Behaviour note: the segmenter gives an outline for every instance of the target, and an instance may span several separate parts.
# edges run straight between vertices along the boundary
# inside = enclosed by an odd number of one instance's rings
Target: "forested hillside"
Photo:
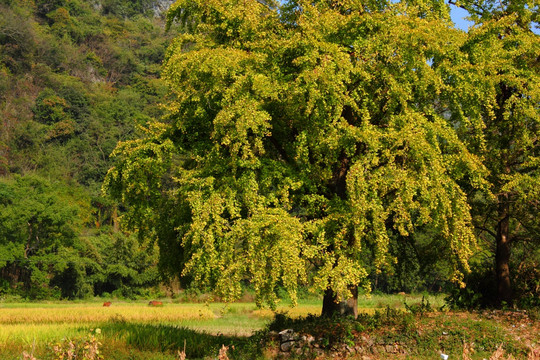
[[[157,259],[151,243],[142,243],[119,229],[117,218],[121,212],[117,205],[101,196],[101,183],[111,164],[109,157],[117,142],[135,137],[141,125],[162,115],[161,102],[166,95],[166,88],[158,77],[164,53],[173,31],[165,33],[163,16],[171,1],[137,0],[0,0],[0,293],[33,298],[80,298],[95,295],[135,296],[158,284]]]

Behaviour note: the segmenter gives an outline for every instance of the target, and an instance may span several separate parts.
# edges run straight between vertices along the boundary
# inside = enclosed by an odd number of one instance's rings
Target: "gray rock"
[[[279,333],[281,341],[282,342],[290,341],[292,340],[296,340],[297,338],[297,336],[293,329],[286,329],[280,332]]]
[[[280,346],[280,350],[284,352],[290,352],[293,347],[295,344],[295,342],[293,341],[285,341],[287,342],[282,342]]]
[[[152,9],[153,11],[155,16],[158,17],[167,12],[170,7],[175,0],[155,0],[152,5]]]

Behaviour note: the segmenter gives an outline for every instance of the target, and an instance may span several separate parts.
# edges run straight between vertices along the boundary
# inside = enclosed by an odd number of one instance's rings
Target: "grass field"
[[[146,301],[123,302],[113,300],[111,307],[102,307],[102,301],[80,303],[62,302],[16,303],[0,302],[0,360],[20,359],[23,352],[33,353],[40,360],[57,359],[51,353],[51,346],[65,339],[82,339],[95,329],[100,329],[100,334],[96,335],[101,344],[100,348],[105,360],[149,359],[161,360],[176,359],[175,352],[186,344],[188,359],[203,358],[215,358],[221,344],[236,346],[237,353],[251,354],[254,359],[258,344],[251,335],[272,320],[275,313],[267,309],[257,309],[253,303],[236,303],[230,304],[212,303],[208,304],[180,303],[164,300],[163,307],[149,307]],[[404,302],[411,304],[420,302],[421,296],[373,295],[369,298],[359,298],[359,311],[370,314],[383,308],[404,309]],[[464,319],[461,325],[459,317],[441,317],[449,321],[448,327],[464,328],[465,321],[478,331],[475,336],[486,336],[485,332],[495,332],[497,342],[505,336],[497,326],[497,321]],[[278,308],[278,312],[287,313],[290,318],[297,318],[320,313],[321,300],[303,300],[295,309],[285,304]],[[431,296],[427,298],[434,309],[443,306],[443,296]],[[425,324],[419,320],[417,325],[429,330],[434,326],[433,321]],[[436,350],[436,343],[431,350],[428,342],[424,345],[428,354]],[[259,352],[260,358],[265,358],[265,354]],[[486,347],[486,353],[493,349]],[[533,343],[538,340],[533,335]],[[464,337],[466,333],[458,336]]]

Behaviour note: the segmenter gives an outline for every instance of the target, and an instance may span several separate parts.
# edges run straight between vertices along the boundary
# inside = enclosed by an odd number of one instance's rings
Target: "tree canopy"
[[[490,191],[471,195],[470,203],[474,209],[475,225],[479,232],[479,238],[488,242],[485,248],[494,255],[494,265],[488,264],[489,269],[493,267],[496,275],[496,291],[491,301],[511,303],[514,299],[512,281],[522,282],[518,278],[530,277],[530,270],[525,270],[540,259],[535,251],[538,247],[540,224],[536,215],[540,209],[540,161],[540,107],[539,36],[533,33],[533,28],[538,26],[538,4],[526,2],[502,2],[498,3],[486,1],[482,3],[465,2],[463,6],[471,12],[478,25],[470,30],[461,51],[467,55],[467,60],[460,71],[464,76],[459,81],[476,86],[463,92],[462,111],[471,119],[476,119],[482,130],[474,135],[468,122],[457,123],[458,132],[472,150],[481,157],[490,174],[486,177]],[[512,257],[512,250],[523,253],[518,260]],[[538,285],[532,296],[538,298]],[[536,286],[528,286],[531,291]]]
[[[108,191],[128,205],[127,223],[143,235],[157,238],[160,247],[162,268],[201,288],[211,288],[226,299],[238,298],[242,281],[253,283],[259,303],[276,304],[278,286],[284,286],[294,300],[298,285],[306,283],[335,300],[349,297],[359,285],[369,288],[368,274],[377,272],[395,260],[388,252],[390,238],[406,239],[418,231],[429,229],[433,235],[431,241],[449,261],[451,278],[460,283],[475,243],[466,189],[486,189],[486,168],[460,138],[457,124],[467,124],[473,134],[483,126],[481,118],[472,117],[463,111],[462,90],[475,91],[474,81],[461,81],[468,63],[467,54],[459,50],[467,43],[466,34],[453,28],[449,20],[447,7],[441,2],[290,1],[283,3],[232,0],[228,1],[176,1],[168,15],[169,24],[180,21],[184,30],[168,48],[163,74],[175,98],[166,104],[168,115],[148,128],[144,137],[122,143],[116,148],[117,164],[109,171],[105,184]]]

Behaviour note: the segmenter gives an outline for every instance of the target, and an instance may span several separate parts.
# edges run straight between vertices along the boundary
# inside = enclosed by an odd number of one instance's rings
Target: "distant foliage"
[[[73,197],[68,188],[59,184],[54,184],[44,179],[33,176],[17,177],[12,181],[1,180],[0,185],[0,224],[0,268],[2,268],[2,277],[8,284],[17,288],[19,293],[26,294],[34,298],[44,298],[55,295],[55,290],[49,287],[50,271],[59,272],[63,271],[58,264],[59,258],[67,260],[65,256],[59,256],[69,249],[76,247],[78,242],[77,233],[81,224],[79,218],[84,210]]]
[[[163,114],[158,103],[165,97],[166,87],[159,78],[159,70],[169,36],[163,30],[165,24],[150,11],[151,1],[107,1],[99,2],[80,0],[54,0],[12,1],[2,0],[0,6],[0,179],[0,225],[0,293],[33,298],[84,298],[101,294],[125,297],[146,295],[159,283],[155,252],[151,243],[141,244],[129,234],[121,231],[117,221],[121,212],[116,203],[102,197],[100,187],[107,170],[111,165],[109,156],[119,140],[128,140],[137,135],[138,127]]]

